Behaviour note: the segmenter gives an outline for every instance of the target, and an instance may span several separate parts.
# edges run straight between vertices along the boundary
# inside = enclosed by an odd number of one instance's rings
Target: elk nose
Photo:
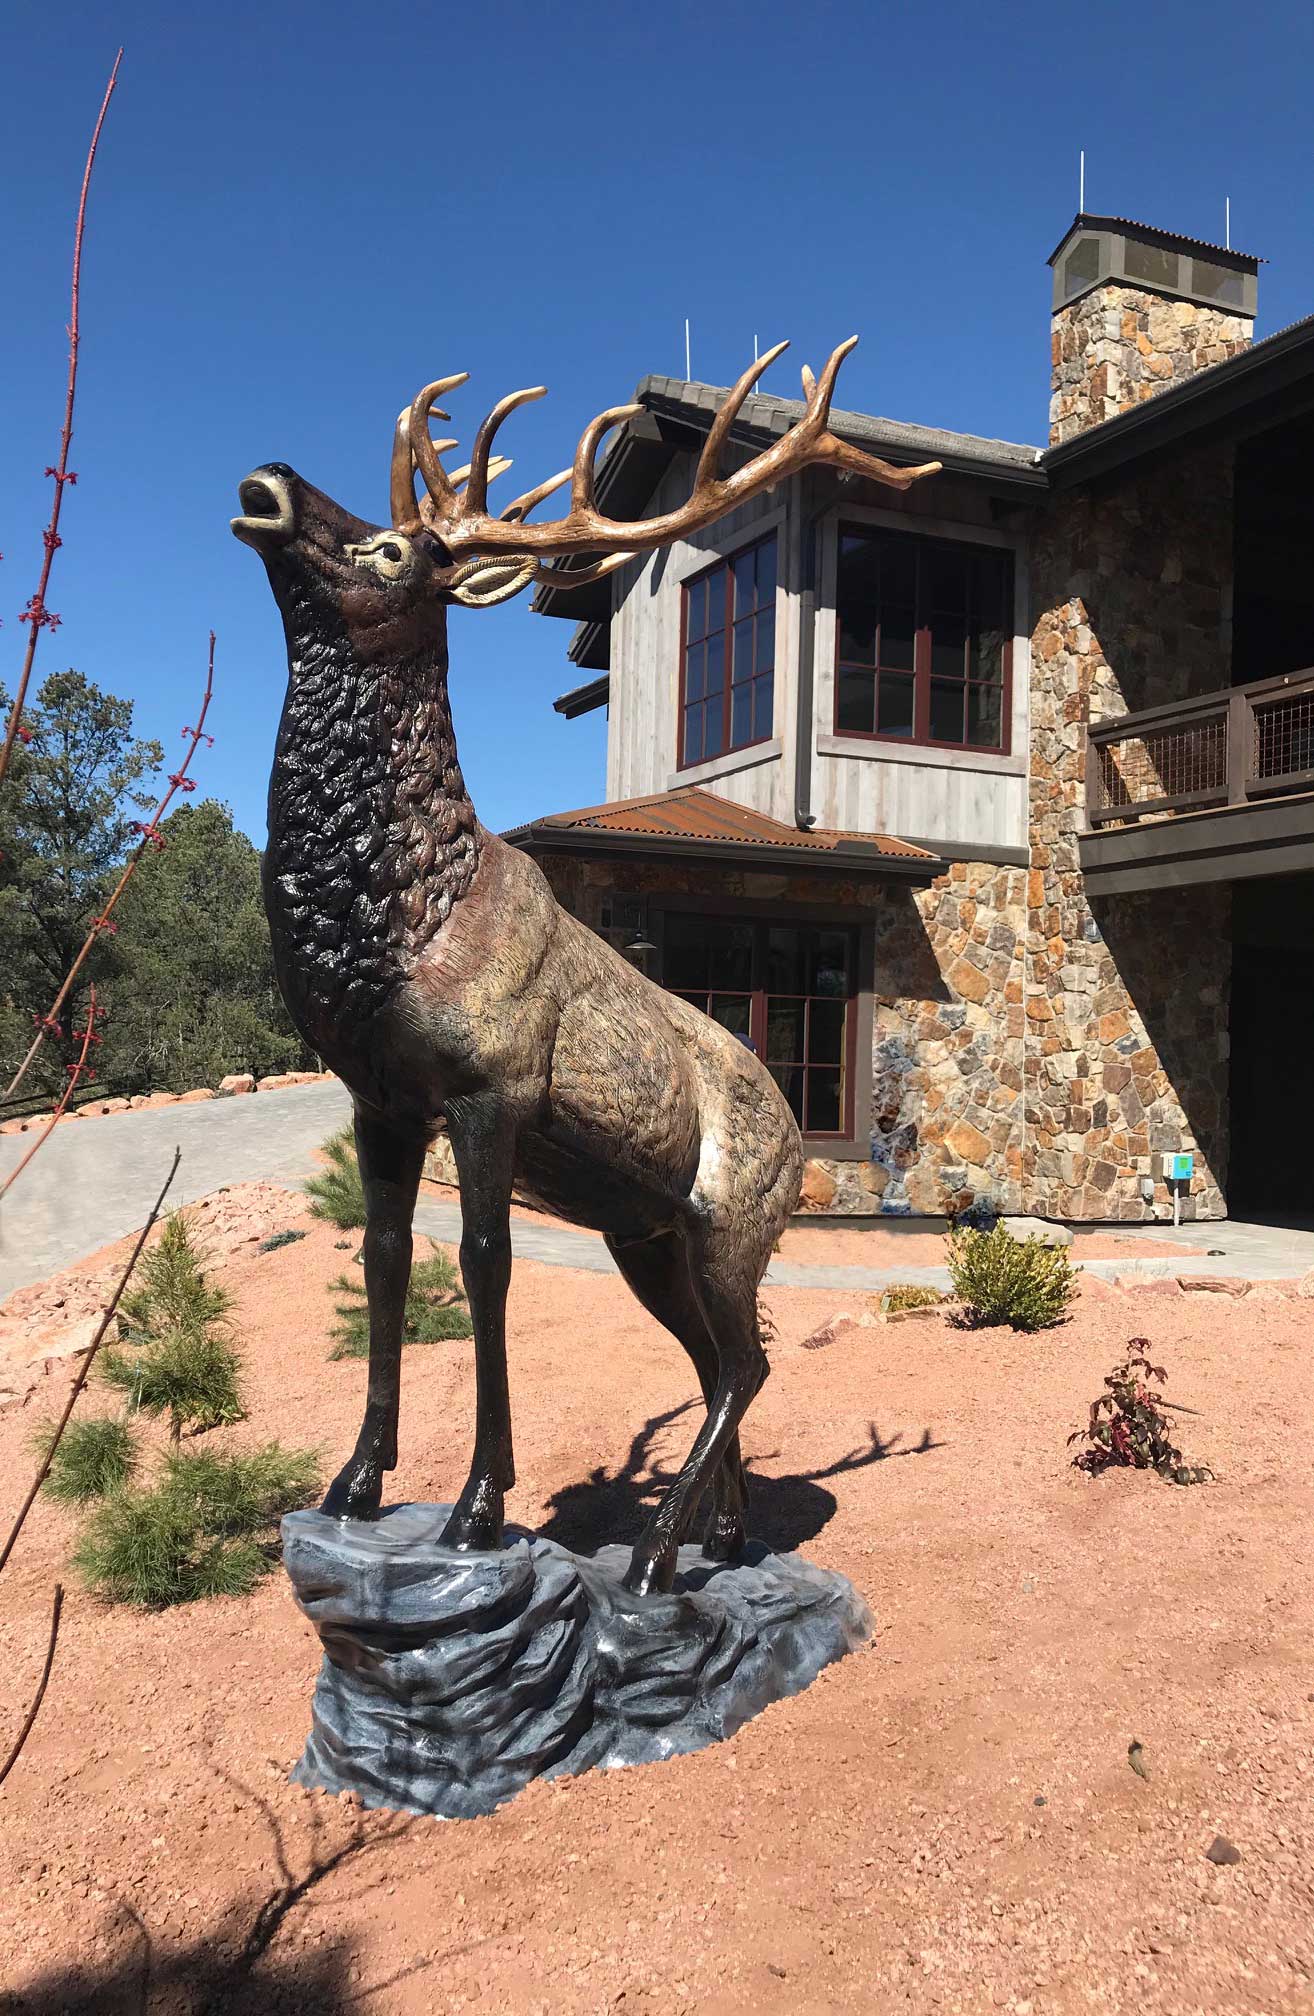
[[[296,533],[296,519],[293,498],[294,472],[282,463],[262,465],[239,484],[239,498],[243,508],[242,515],[231,519],[231,528],[235,536],[259,552],[287,543]]]

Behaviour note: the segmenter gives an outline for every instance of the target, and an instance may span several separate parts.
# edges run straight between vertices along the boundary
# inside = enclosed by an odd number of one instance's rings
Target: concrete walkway
[[[0,1299],[139,1227],[167,1172],[176,1144],[183,1152],[170,1201],[184,1204],[228,1184],[261,1179],[297,1187],[314,1168],[314,1150],[351,1116],[347,1092],[335,1082],[210,1102],[136,1111],[58,1127],[0,1209]],[[1082,1259],[1083,1234],[1078,1230],[1072,1258],[1099,1277],[1221,1275],[1256,1280],[1290,1278],[1314,1270],[1314,1225],[1291,1229],[1226,1221],[1207,1225],[1127,1227],[1127,1237],[1162,1248],[1154,1257]],[[898,1280],[948,1287],[944,1266],[815,1267],[773,1259],[765,1277],[770,1284],[859,1293],[876,1292]],[[512,1248],[519,1257],[588,1271],[613,1272],[615,1267],[601,1239],[546,1218],[539,1222],[516,1217],[512,1224]],[[460,1238],[460,1211],[456,1201],[423,1198],[416,1211],[416,1231],[452,1243]],[[0,1136],[0,1179],[22,1158],[32,1136]],[[893,1237],[929,1229],[925,1220],[883,1219],[880,1231]],[[1222,1249],[1214,1255],[1182,1251],[1191,1247]]]

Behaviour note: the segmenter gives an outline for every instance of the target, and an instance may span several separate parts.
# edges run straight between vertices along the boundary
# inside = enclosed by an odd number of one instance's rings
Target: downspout
[[[795,784],[794,816],[797,828],[808,832],[815,824],[816,816],[812,809],[812,799],[815,630],[820,520],[832,509],[830,500],[804,520],[801,544],[802,578],[800,597],[798,696],[796,719]]]

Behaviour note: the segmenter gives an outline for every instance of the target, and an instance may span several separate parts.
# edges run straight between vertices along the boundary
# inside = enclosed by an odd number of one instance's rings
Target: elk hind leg
[[[717,1380],[706,1420],[682,1469],[667,1490],[633,1552],[624,1586],[639,1594],[669,1589],[674,1578],[678,1545],[715,1473],[734,1443],[742,1417],[770,1370],[759,1338],[755,1273],[746,1262],[741,1243],[721,1227],[694,1230],[688,1238],[692,1290],[717,1354]]]
[[[642,1306],[680,1342],[694,1365],[706,1407],[711,1408],[718,1384],[719,1362],[715,1345],[693,1291],[684,1239],[680,1233],[667,1233],[653,1238],[625,1241],[608,1237],[606,1242],[624,1279]],[[737,1431],[731,1438],[712,1482],[713,1506],[704,1534],[703,1550],[711,1559],[737,1559],[745,1540],[744,1514],[746,1491]]]

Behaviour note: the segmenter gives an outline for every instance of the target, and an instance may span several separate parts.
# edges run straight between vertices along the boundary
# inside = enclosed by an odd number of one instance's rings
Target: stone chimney
[[[1048,262],[1053,269],[1051,447],[1125,411],[1162,390],[1249,347],[1254,333],[1258,258],[1123,219],[1079,213]]]

